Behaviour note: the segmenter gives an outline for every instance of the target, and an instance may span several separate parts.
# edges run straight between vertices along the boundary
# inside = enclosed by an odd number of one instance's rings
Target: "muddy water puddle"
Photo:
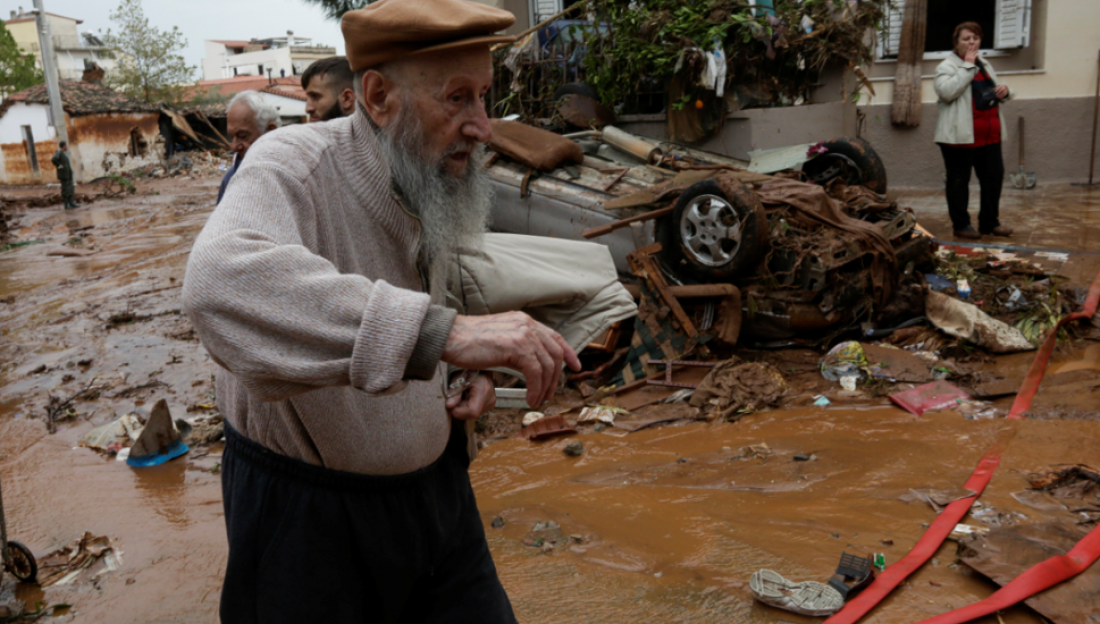
[[[891,407],[845,405],[751,414],[737,424],[669,426],[618,437],[594,433],[575,436],[587,449],[579,459],[561,454],[566,438],[539,443],[511,439],[489,445],[470,469],[493,554],[521,622],[552,624],[574,622],[819,622],[759,605],[748,595],[748,575],[767,567],[795,580],[827,580],[844,551],[864,555],[879,551],[892,564],[909,550],[935,515],[931,507],[898,499],[911,488],[950,488],[962,485],[979,457],[1006,427],[1018,432],[982,503],[1036,521],[1046,517],[1010,496],[1026,486],[1022,475],[1061,461],[1100,464],[1100,423],[1085,421],[1024,422],[1011,426],[1003,420],[970,421],[947,411],[918,418]],[[217,180],[212,178],[117,202],[99,202],[74,212],[28,210],[21,226],[47,242],[0,255],[0,307],[0,468],[9,534],[40,555],[67,544],[86,531],[109,536],[122,551],[123,567],[91,584],[55,587],[43,592],[2,579],[0,599],[72,603],[75,609],[56,621],[121,622],[215,622],[226,550],[219,478],[220,447],[198,448],[166,465],[139,471],[76,446],[82,434],[120,414],[148,409],[159,397],[167,399],[174,417],[188,417],[187,406],[212,403],[211,363],[180,313],[178,301],[188,250],[212,206]],[[955,565],[955,544],[949,543],[865,622],[913,622],[977,600],[993,592],[993,584]],[[75,403],[77,415],[49,436],[41,417],[47,395],[66,397],[92,382],[110,384],[99,398]],[[1100,352],[1090,349],[1055,357],[1052,379],[1094,370]],[[524,544],[536,522],[556,521],[565,540],[550,552]],[[1000,375],[1022,377],[1034,356],[1022,353],[989,365]],[[1005,624],[1039,623],[1025,608],[1004,612]],[[66,248],[93,252],[76,258],[48,255]],[[490,528],[496,515],[508,521],[502,529]],[[794,462],[797,452],[814,459]]]
[[[188,250],[212,207],[218,180],[191,181],[184,193],[174,192],[171,180],[158,182],[165,193],[98,202],[74,211],[30,209],[21,218],[21,238],[45,241],[0,255],[0,439],[0,469],[9,534],[41,555],[66,545],[87,531],[109,537],[122,554],[122,568],[95,581],[34,591],[33,586],[14,585],[8,576],[0,587],[0,601],[18,597],[33,610],[35,602],[72,603],[75,608],[55,621],[124,622],[215,622],[226,551],[219,476],[220,447],[201,447],[166,465],[138,470],[76,445],[85,432],[126,412],[146,412],[158,398],[167,398],[173,417],[191,417],[187,406],[213,403],[210,375],[214,368],[181,314],[179,296]],[[104,388],[91,397],[73,402],[74,417],[58,423],[58,434],[47,435],[43,416],[48,396],[71,397],[89,384]]]
[[[508,521],[502,529],[487,529],[502,578],[524,622],[651,621],[698,622],[768,622],[804,620],[754,603],[746,585],[751,572],[770,567],[793,580],[828,580],[844,551],[865,556],[877,551],[894,563],[910,549],[936,515],[928,505],[899,500],[909,489],[961,487],[986,449],[1010,426],[1006,421],[968,421],[953,412],[934,413],[919,418],[892,408],[858,409],[833,408],[753,414],[738,424],[692,425],[644,431],[623,439],[599,434],[579,435],[587,451],[577,460],[563,455],[564,440],[535,443],[513,439],[488,446],[476,462],[471,472],[486,525],[497,515]],[[1039,521],[1041,514],[1016,502],[1009,494],[1027,487],[1021,475],[1056,462],[1100,462],[1100,424],[1086,422],[1023,422],[982,502]],[[913,622],[984,598],[996,587],[955,565],[955,544],[949,542],[866,622]],[[548,553],[521,543],[537,522],[556,521],[570,541]],[[1005,622],[1039,622],[1023,609],[1007,614]],[[745,448],[767,445],[772,455],[746,457]],[[797,452],[815,459],[795,462]]]
[[[2,427],[4,505],[9,537],[28,544],[38,556],[67,544],[87,531],[108,536],[121,554],[122,568],[100,576],[94,584],[72,584],[34,591],[33,586],[13,586],[6,577],[0,599],[9,599],[11,591],[32,610],[36,601],[74,604],[71,616],[90,622],[213,622],[226,554],[219,477],[210,471],[218,459],[214,456],[184,458],[158,467],[136,470],[84,448],[73,448],[89,426],[74,427],[52,436],[46,435],[41,422],[15,418]]]

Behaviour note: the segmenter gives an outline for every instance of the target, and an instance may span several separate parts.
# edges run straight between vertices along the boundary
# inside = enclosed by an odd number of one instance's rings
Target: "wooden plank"
[[[921,65],[923,58],[927,27],[927,0],[906,0],[905,9],[894,89],[891,120],[894,125],[909,127],[918,127],[921,121]]]
[[[581,234],[585,239],[590,239],[605,235],[636,222],[641,222],[659,218],[671,214],[674,209],[674,205],[664,208],[643,213],[624,219],[583,231]]]

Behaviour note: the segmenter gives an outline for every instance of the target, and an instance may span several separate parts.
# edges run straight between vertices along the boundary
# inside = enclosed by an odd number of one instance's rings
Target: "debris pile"
[[[926,276],[930,290],[977,306],[991,318],[1016,328],[1031,344],[1038,344],[1060,319],[1073,311],[1079,302],[1077,290],[1069,287],[1067,279],[1047,271],[1038,262],[1025,260],[1014,253],[996,249],[945,249],[937,251],[935,272]],[[1047,252],[1035,256],[1055,262],[1065,262],[1068,255]],[[1067,333],[1061,333],[1058,339],[1063,340],[1071,336]]]
[[[223,417],[219,414],[199,417],[191,420],[177,419],[173,421],[166,401],[162,399],[155,404],[148,420],[136,414],[126,414],[111,422],[91,430],[81,440],[79,445],[125,460],[130,466],[141,467],[163,463],[187,452],[188,446],[182,442],[185,439],[196,445],[209,445],[221,439],[224,434]]]
[[[123,175],[130,179],[157,179],[169,177],[185,177],[194,178],[223,176],[232,163],[232,156],[203,151],[180,152],[174,155],[163,164],[152,164],[126,171]]]
[[[788,385],[781,372],[769,363],[741,362],[737,357],[718,364],[713,368],[696,390],[690,401],[690,405],[706,410],[707,420],[735,420],[741,416],[773,406],[788,392]]]
[[[79,580],[94,580],[104,573],[116,571],[122,564],[121,553],[106,536],[97,536],[87,531],[83,536],[69,545],[52,552],[38,559],[40,587],[46,588],[56,585],[67,585]]]
[[[873,50],[865,35],[882,20],[884,0],[858,3],[778,3],[761,11],[740,0],[718,0],[681,7],[665,3],[636,3],[625,0],[589,0],[571,17],[578,18],[553,21],[498,53],[496,100],[491,109],[499,116],[516,113],[530,120],[556,118],[555,106],[563,94],[576,93],[621,108],[620,114],[668,112],[670,124],[681,114],[693,117],[686,125],[706,127],[708,133],[717,129],[728,110],[793,104],[810,100],[821,71],[829,62],[855,66],[870,62]]]

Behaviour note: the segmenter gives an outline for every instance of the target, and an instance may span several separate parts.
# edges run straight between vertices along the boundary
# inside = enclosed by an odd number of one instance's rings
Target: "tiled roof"
[[[201,112],[210,118],[224,118],[227,116],[225,103],[206,103],[202,104],[184,104],[177,111],[185,115]]]
[[[250,90],[261,91],[272,85],[279,86],[290,86],[300,89],[301,82],[299,77],[275,77],[269,81],[267,77],[255,76],[238,76],[230,78],[200,81],[190,90],[197,94],[207,93],[212,94],[216,93],[223,96],[234,95],[243,91]]]
[[[107,87],[78,81],[63,80],[59,83],[64,110],[71,115],[76,116],[100,113],[129,112],[157,112],[158,107],[132,99]],[[7,102],[24,102],[30,104],[49,104],[45,83],[8,96]]]
[[[272,85],[262,89],[263,92],[301,101],[308,101],[304,91],[300,90],[290,90],[280,89],[277,85]]]
[[[251,41],[239,40],[209,40],[215,43],[223,44],[227,47],[236,48],[242,48],[248,45],[250,45]]]

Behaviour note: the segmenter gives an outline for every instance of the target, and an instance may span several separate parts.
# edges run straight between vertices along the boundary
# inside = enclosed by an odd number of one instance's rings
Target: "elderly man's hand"
[[[495,407],[496,399],[494,383],[490,375],[478,374],[462,394],[447,398],[446,406],[451,416],[460,420],[469,420],[478,418]]]
[[[504,367],[519,371],[527,380],[527,403],[533,409],[551,398],[556,390],[563,362],[577,372],[581,367],[578,357],[560,335],[520,311],[499,314],[480,316],[457,316],[445,346],[442,360],[460,368],[472,370],[484,370],[496,367]]]

